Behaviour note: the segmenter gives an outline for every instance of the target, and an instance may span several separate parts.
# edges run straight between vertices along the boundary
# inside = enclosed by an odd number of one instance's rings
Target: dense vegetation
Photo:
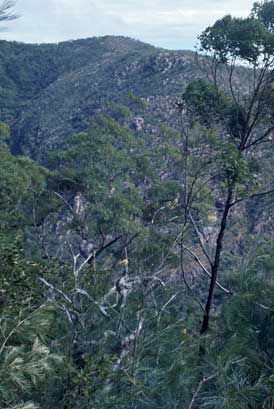
[[[123,104],[109,102],[82,131],[66,139],[57,150],[49,152],[43,167],[28,158],[11,154],[9,128],[2,122],[0,128],[0,391],[1,409],[95,408],[140,409],[182,408],[235,409],[270,409],[274,407],[274,326],[273,179],[274,90],[273,86],[274,52],[274,1],[255,3],[249,18],[241,19],[226,16],[204,31],[200,37],[200,56],[197,61],[202,70],[201,77],[189,83],[174,107],[178,118],[174,126],[162,123],[156,133],[133,132],[130,126],[133,113],[147,110],[143,99],[127,92]],[[37,80],[37,88],[27,88],[35,95],[46,76],[39,64],[24,73],[14,71],[14,84],[2,82],[1,101],[3,111],[5,90],[25,89],[24,75],[33,82],[33,74]],[[21,59],[29,59],[23,44],[19,56],[15,56],[11,67],[22,66]],[[245,69],[252,78],[239,86],[239,72]],[[20,105],[27,94],[22,90],[22,99],[16,92],[11,99]],[[52,59],[51,46],[36,47],[39,54],[43,50]],[[17,49],[18,45],[5,43],[5,47]],[[56,71],[63,69],[55,58]],[[101,52],[95,47],[94,55]]]
[[[175,113],[175,102],[188,82],[197,74],[193,52],[180,51],[176,52],[158,49],[138,41],[123,37],[106,36],[102,37],[52,44],[43,44],[39,45],[0,41],[0,71],[1,79],[0,110],[1,120],[8,123],[11,128],[13,153],[20,153],[45,163],[47,152],[62,147],[65,138],[82,131],[87,131],[89,122],[99,113],[105,113],[106,107],[110,102],[129,106],[133,114],[129,124],[134,130],[137,118],[141,118],[141,128],[148,136],[156,131],[160,122],[172,123],[177,120]],[[146,105],[146,109],[134,102],[134,95],[141,97]]]

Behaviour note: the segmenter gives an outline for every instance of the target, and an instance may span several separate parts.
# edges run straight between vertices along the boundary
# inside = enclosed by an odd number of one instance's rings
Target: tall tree
[[[222,261],[222,251],[230,215],[235,206],[251,199],[260,198],[273,192],[273,181],[269,175],[263,180],[258,179],[258,172],[262,171],[264,164],[262,159],[267,153],[267,147],[272,142],[274,130],[274,84],[273,80],[274,68],[274,1],[260,3],[255,3],[248,18],[237,18],[226,16],[204,31],[199,38],[201,55],[199,62],[205,80],[197,80],[189,85],[184,95],[188,113],[199,120],[202,125],[214,129],[215,139],[207,144],[209,175],[208,187],[216,194],[219,204],[216,239],[210,251],[206,250],[206,245],[201,238],[191,207],[193,190],[186,190],[187,217],[192,223],[199,238],[202,252],[206,258],[207,267],[196,254],[196,261],[209,272],[210,282],[206,303],[203,309],[202,335],[208,332],[215,291]],[[189,149],[185,132],[186,156],[193,154]]]

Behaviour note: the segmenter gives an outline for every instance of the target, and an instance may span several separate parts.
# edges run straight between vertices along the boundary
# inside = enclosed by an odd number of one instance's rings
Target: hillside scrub
[[[7,124],[0,123],[0,396],[2,409],[86,409],[90,408],[143,409],[185,408],[230,409],[270,409],[274,407],[273,248],[273,87],[274,1],[254,4],[249,18],[223,17],[199,36],[200,46],[195,76],[184,73],[184,84],[179,83],[180,96],[174,95],[172,110],[162,114],[164,95],[158,98],[164,68],[169,57],[153,47],[135,41],[133,50],[125,39],[107,37],[53,45],[33,46],[5,43],[1,44],[2,59],[0,70],[4,95],[0,96],[1,111],[7,122],[13,114],[11,136]],[[86,64],[94,67],[94,78],[100,78],[102,58],[108,60],[104,71],[117,64],[114,77],[108,76],[105,85],[115,84],[125,66],[138,71],[138,82],[144,87],[135,94],[125,79],[118,98],[110,101],[108,92],[95,106],[88,123],[84,103],[77,107],[78,116],[64,129],[67,116],[79,101],[65,97],[67,79],[86,78]],[[42,132],[40,119],[51,128],[55,104],[63,98],[68,111],[60,119],[60,133]],[[150,79],[158,109],[152,113],[149,96],[142,93]],[[174,53],[170,72],[179,73],[181,57]],[[185,69],[194,65],[194,54],[190,53],[183,63]],[[28,111],[33,97],[37,102],[35,113]],[[94,81],[95,98],[100,94],[100,85]],[[46,77],[45,71],[48,66],[55,67]],[[150,127],[146,127],[146,118],[151,118]],[[35,64],[28,64],[35,53]],[[77,51],[79,59],[70,58]],[[241,72],[244,79],[239,86]]]

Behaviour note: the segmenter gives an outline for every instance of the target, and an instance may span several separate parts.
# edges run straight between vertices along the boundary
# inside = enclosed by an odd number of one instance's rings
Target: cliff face
[[[199,74],[193,53],[188,51],[166,51],[125,37],[102,37],[45,45],[32,45],[4,42],[0,42],[0,72],[2,87],[0,91],[1,120],[10,123],[12,130],[12,145],[14,152],[25,154],[37,160],[44,160],[48,151],[59,147],[66,136],[86,129],[89,121],[97,114],[104,111],[110,103],[127,104],[128,93],[141,97],[146,104],[145,111],[131,101],[131,108],[134,112],[133,127],[136,131],[154,132],[158,123],[167,120],[171,121],[176,109],[176,102],[188,82]]]

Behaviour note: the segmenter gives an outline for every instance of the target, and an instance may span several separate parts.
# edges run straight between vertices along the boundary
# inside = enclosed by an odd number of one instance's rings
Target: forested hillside
[[[199,53],[166,51],[123,37],[105,37],[45,45],[32,45],[0,42],[0,173],[0,407],[4,409],[201,409],[274,409],[274,218],[273,209],[274,187],[273,167],[274,151],[274,1],[255,3],[248,18],[225,16],[199,35]],[[11,3],[0,5],[0,20],[7,18]]]
[[[120,37],[102,37],[97,38],[45,45],[32,45],[4,42],[0,42],[1,60],[0,65],[3,90],[1,94],[1,117],[11,125],[14,143],[13,148],[15,152],[23,153],[39,160],[45,160],[45,153],[62,144],[65,137],[88,128],[88,123],[96,114],[106,111],[108,105],[113,103],[126,105],[131,108],[133,116],[131,123],[133,128],[139,127],[147,133],[156,132],[160,122],[165,121],[172,123],[176,118],[174,114],[176,100],[181,97],[182,91],[190,80],[201,74],[195,62],[195,55],[191,52],[179,52],[162,50],[128,38]],[[139,104],[136,108],[133,96],[141,97],[147,107],[145,111]]]

